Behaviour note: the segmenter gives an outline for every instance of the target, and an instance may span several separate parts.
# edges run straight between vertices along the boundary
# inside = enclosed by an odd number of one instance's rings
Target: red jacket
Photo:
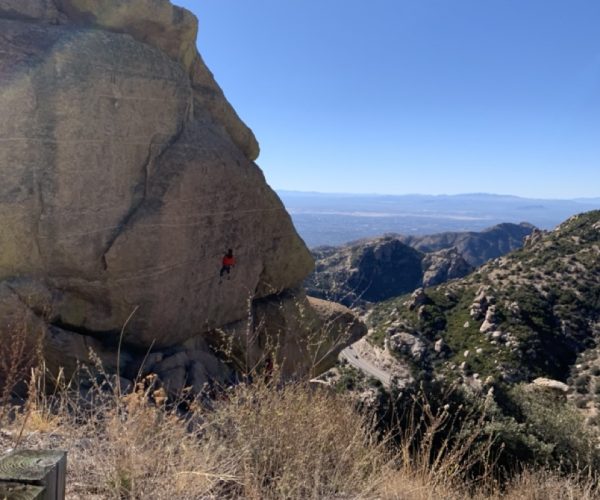
[[[234,266],[235,264],[235,259],[234,257],[230,257],[226,255],[226,256],[223,257],[222,264],[224,266]]]

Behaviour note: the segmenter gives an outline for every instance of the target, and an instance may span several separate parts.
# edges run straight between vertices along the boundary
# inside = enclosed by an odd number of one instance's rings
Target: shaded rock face
[[[134,351],[154,347],[168,353],[177,346],[247,317],[255,300],[271,300],[300,284],[314,264],[277,195],[269,188],[260,169],[252,162],[258,155],[258,145],[250,129],[240,121],[195,49],[197,22],[194,16],[164,0],[0,0],[0,219],[0,283],[10,284],[11,301],[15,296],[46,325],[65,335],[84,334],[104,345],[113,342],[127,322],[126,344]],[[221,258],[229,247],[238,260],[230,279],[219,283]],[[186,363],[186,378],[193,368]],[[71,353],[86,348],[78,344]]]
[[[318,249],[314,253],[317,261],[315,271],[306,282],[309,294],[336,301],[349,306],[353,306],[365,302],[375,302],[410,291],[419,286],[422,277],[421,268],[421,254],[396,240],[386,238],[372,241],[361,242],[343,247]]]
[[[339,247],[321,247],[312,251],[316,261],[316,269],[306,282],[310,294],[332,300],[340,301],[347,305],[362,305],[366,302],[379,302],[412,291],[421,286],[428,287],[466,276],[477,266],[522,247],[525,241],[536,229],[528,223],[517,224],[506,223],[495,226],[481,232],[450,232],[424,236],[389,235],[382,238],[369,239]]]
[[[422,286],[432,286],[454,278],[462,277],[469,273],[472,269],[455,249],[442,250],[431,254],[424,254],[412,248],[393,237],[385,237],[376,239],[362,241],[342,247],[328,247],[317,249],[313,252],[316,259],[315,271],[306,281],[308,292],[312,295],[340,302],[349,306],[361,305],[367,302],[379,302],[414,290]]]

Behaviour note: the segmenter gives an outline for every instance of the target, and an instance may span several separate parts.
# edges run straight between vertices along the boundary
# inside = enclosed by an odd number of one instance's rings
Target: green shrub
[[[555,397],[547,391],[531,390],[528,386],[520,385],[511,389],[508,394],[509,399],[516,408],[517,414],[521,416],[519,423],[519,438],[529,449],[532,465],[547,465],[571,472],[577,471],[581,466],[596,470],[600,465],[600,455],[594,444],[597,438],[585,425],[582,415],[567,402],[559,397]]]

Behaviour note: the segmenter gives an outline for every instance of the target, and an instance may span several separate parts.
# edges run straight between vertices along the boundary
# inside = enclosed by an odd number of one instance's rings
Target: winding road
[[[351,345],[344,349],[340,354],[340,358],[345,360],[352,366],[373,377],[378,380],[388,389],[391,385],[392,376],[388,373],[380,369],[370,362],[365,359],[354,349],[353,345]]]

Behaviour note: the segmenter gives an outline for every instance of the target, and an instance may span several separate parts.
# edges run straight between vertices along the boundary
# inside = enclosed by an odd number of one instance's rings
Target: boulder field
[[[270,188],[255,161],[260,150],[252,131],[239,119],[196,50],[197,20],[190,12],[162,0],[0,0],[0,327],[6,336],[18,328],[33,338],[40,334],[49,368],[74,368],[78,362],[88,362],[91,348],[110,370],[117,370],[116,347],[122,332],[121,373],[132,378],[141,368],[158,373],[174,391],[188,384],[200,388],[206,381],[227,379],[230,370],[213,352],[227,344],[250,369],[277,350],[285,374],[290,376],[330,365],[344,345],[364,334],[364,328],[345,308],[306,298],[300,286],[313,267],[313,260],[276,194]],[[229,279],[219,280],[221,257],[231,247],[238,262]]]

